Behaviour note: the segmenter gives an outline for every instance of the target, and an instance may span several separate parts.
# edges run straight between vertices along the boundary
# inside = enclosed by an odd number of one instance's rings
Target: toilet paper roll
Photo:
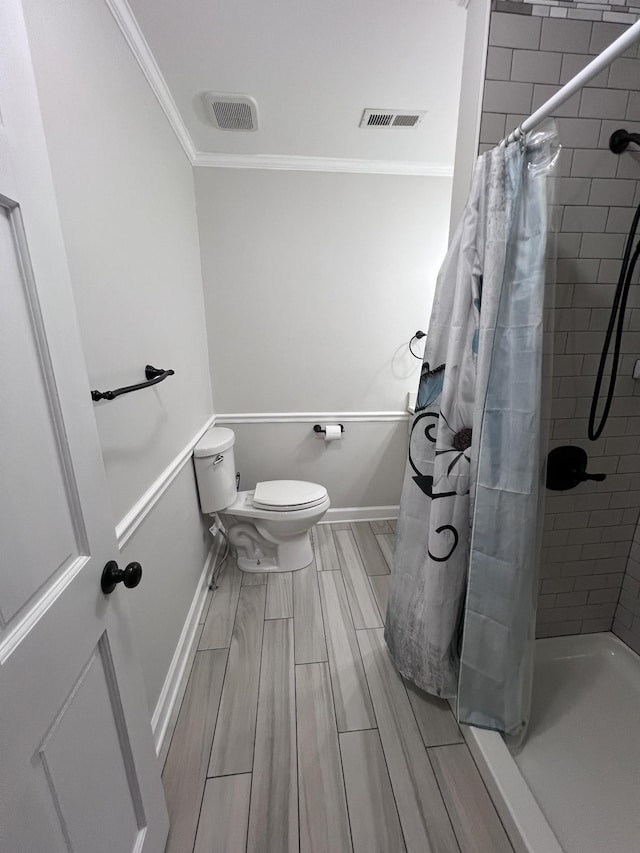
[[[327,424],[325,427],[325,441],[329,442],[342,439],[342,432],[341,428],[339,424]]]

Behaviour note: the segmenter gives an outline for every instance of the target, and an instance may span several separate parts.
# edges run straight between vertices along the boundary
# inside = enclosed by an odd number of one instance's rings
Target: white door
[[[78,331],[20,1],[0,0],[0,849],[1,853],[162,853],[169,822],[126,605],[127,591],[121,583],[109,597],[101,593],[100,580],[104,563],[119,556]]]

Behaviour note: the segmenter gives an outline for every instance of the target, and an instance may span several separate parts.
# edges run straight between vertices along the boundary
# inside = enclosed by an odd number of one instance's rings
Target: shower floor
[[[631,853],[640,847],[640,658],[610,633],[538,641],[530,733],[526,745],[514,758],[561,844],[568,853]]]
[[[489,788],[500,792],[505,822],[519,831],[511,833],[516,850],[537,853],[561,850],[570,853],[633,853],[640,848],[640,658],[611,633],[545,639],[537,641],[532,713],[529,735],[522,749],[510,756],[499,734],[472,729],[467,730],[467,739],[482,769]]]

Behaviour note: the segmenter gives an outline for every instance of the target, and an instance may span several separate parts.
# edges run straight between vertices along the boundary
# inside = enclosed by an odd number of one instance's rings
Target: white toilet
[[[308,565],[314,560],[309,529],[320,520],[331,505],[326,488],[318,484],[294,480],[279,480],[259,482],[254,490],[237,492],[234,452],[235,435],[229,428],[215,427],[207,431],[194,449],[195,468],[202,512],[206,514],[219,513],[230,543],[236,549],[238,568],[248,572],[295,571]]]

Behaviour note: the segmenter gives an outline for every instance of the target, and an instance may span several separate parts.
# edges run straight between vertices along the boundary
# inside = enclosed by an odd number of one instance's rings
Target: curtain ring
[[[522,122],[517,129],[519,134],[518,139],[521,153],[524,153],[526,145],[526,134],[522,128]]]

